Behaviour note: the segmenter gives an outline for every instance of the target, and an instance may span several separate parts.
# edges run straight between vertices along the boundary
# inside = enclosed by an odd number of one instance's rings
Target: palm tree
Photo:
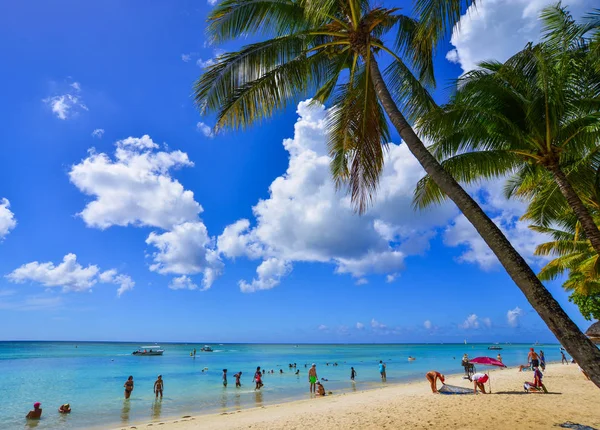
[[[437,157],[443,160],[444,168],[462,182],[470,183],[481,179],[515,174],[511,186],[518,188],[524,184],[531,184],[546,171],[551,174],[554,183],[579,220],[594,249],[600,254],[600,232],[588,208],[567,176],[568,171],[579,177],[580,170],[599,166],[586,164],[597,155],[600,138],[600,74],[594,70],[587,39],[580,33],[580,28],[565,9],[555,6],[545,10],[543,15],[547,24],[546,43],[530,45],[504,63],[486,62],[460,79],[457,91],[450,103],[440,109],[436,109],[423,120],[423,132],[436,141],[430,148]],[[418,194],[420,204],[424,205],[443,198],[443,192],[429,177],[419,183]],[[590,188],[580,183],[582,197],[589,193]]]
[[[424,146],[407,119],[420,116],[434,107],[434,102],[420,83],[433,84],[432,45],[423,35],[419,22],[392,9],[371,6],[367,0],[224,0],[215,6],[208,19],[208,32],[213,43],[254,35],[265,39],[245,46],[240,51],[223,54],[203,73],[194,86],[195,100],[202,112],[217,112],[216,128],[241,129],[270,117],[275,112],[310,95],[319,102],[331,101],[333,107],[329,119],[329,148],[334,179],[340,187],[347,187],[359,212],[365,211],[377,189],[389,133],[386,114],[406,145],[428,174],[456,204],[494,252],[511,277],[556,336],[600,387],[600,352],[581,332],[539,280],[495,224]],[[378,59],[384,54],[389,64],[382,73]],[[403,107],[407,117],[398,108]]]

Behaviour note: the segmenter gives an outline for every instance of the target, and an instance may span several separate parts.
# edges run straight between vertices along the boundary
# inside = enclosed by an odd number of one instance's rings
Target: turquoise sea
[[[110,428],[122,425],[161,420],[195,414],[230,411],[309,397],[306,366],[316,362],[319,378],[326,378],[325,389],[335,393],[362,390],[381,385],[377,365],[380,359],[387,363],[387,385],[423,377],[424,372],[433,369],[447,373],[462,373],[461,358],[465,352],[471,357],[484,355],[495,357],[500,352],[505,363],[510,366],[526,363],[530,345],[501,345],[502,351],[487,351],[489,344],[402,344],[330,345],[212,344],[214,352],[200,352],[201,344],[160,344],[165,351],[163,356],[134,356],[130,354],[141,345],[129,343],[14,342],[0,342],[0,372],[2,376],[0,387],[0,429],[38,428],[42,429]],[[264,376],[262,390],[255,392],[252,377],[257,366],[276,372]],[[43,415],[39,422],[27,422],[24,418],[36,400],[42,403]],[[154,401],[153,385],[158,373],[163,375],[165,388],[163,401]],[[559,345],[536,345],[536,350],[543,349],[548,361],[560,360]],[[134,377],[135,387],[130,400],[124,400],[123,385],[129,374]],[[65,417],[57,413],[57,408],[68,401],[74,411]],[[233,374],[242,370],[242,387],[236,389]],[[224,389],[222,379],[222,368],[228,368],[229,385]],[[357,370],[356,383],[350,381],[350,366]],[[288,367],[293,362],[301,372],[298,376]],[[193,348],[198,348],[196,358],[189,357]],[[409,356],[417,357],[415,361],[408,361]]]

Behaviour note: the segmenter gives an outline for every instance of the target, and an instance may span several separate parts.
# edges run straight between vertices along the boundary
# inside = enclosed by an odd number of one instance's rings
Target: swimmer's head
[[[314,363],[312,363],[312,367],[316,367],[316,364]]]
[[[41,405],[41,403],[39,402],[35,402],[33,405],[34,408],[36,409],[40,407]]]

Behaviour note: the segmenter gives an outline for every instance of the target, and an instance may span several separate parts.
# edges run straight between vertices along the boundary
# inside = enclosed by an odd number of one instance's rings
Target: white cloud
[[[160,151],[159,146],[147,134],[139,138],[129,137],[117,142],[114,159],[103,153],[97,155],[93,150],[88,157],[72,167],[69,173],[70,180],[79,190],[93,198],[80,214],[87,226],[104,229],[114,226],[141,226],[158,228],[163,230],[151,232],[146,240],[147,244],[158,249],[150,255],[153,260],[149,270],[164,274],[187,275],[203,274],[203,288],[208,289],[223,270],[223,264],[214,248],[214,240],[209,237],[206,227],[198,216],[203,211],[202,206],[195,201],[193,192],[184,188],[181,183],[171,177],[170,170],[193,165],[186,153],[179,151]]]
[[[82,91],[81,90],[81,86],[79,82],[74,82],[69,85],[78,92]]]
[[[185,275],[203,273],[203,281],[204,289],[210,288],[215,279],[222,273],[223,264],[215,250],[211,249],[211,240],[204,224],[198,221],[176,225],[169,231],[159,234],[152,232],[146,240],[147,244],[155,247],[159,250],[151,255],[154,261],[149,270],[163,274],[172,274]]]
[[[220,0],[207,0],[207,3],[211,6],[215,6],[218,2]]]
[[[540,11],[545,7],[556,3],[556,0],[486,0],[477,3],[477,7],[471,5],[460,21],[460,26],[454,29],[451,42],[456,48],[448,53],[446,58],[453,62],[459,62],[465,72],[474,69],[479,62],[492,59],[500,61],[504,61],[524,47],[530,41],[537,42],[540,36],[541,23],[538,18]],[[574,0],[569,3],[569,10],[576,16],[580,16],[598,5],[596,0]]]
[[[318,330],[323,331],[325,331],[329,328],[325,325],[322,324],[318,326]]]
[[[399,275],[398,273],[394,273],[392,274],[388,274],[386,277],[386,282],[388,283],[392,283],[396,280]]]
[[[134,283],[129,276],[119,274],[113,269],[103,272],[95,265],[89,265],[85,267],[78,263],[76,255],[71,253],[64,256],[63,261],[59,264],[55,266],[53,262],[40,263],[36,261],[22,265],[6,276],[9,281],[16,283],[32,282],[41,284],[46,287],[61,287],[64,292],[74,291],[78,292],[91,291],[92,287],[98,283],[121,285],[118,291],[119,297],[123,292],[133,288]]]
[[[485,327],[490,328],[492,325],[491,319],[487,317],[483,318],[482,317],[481,321]]]
[[[178,290],[183,289],[193,290],[197,289],[197,285],[188,276],[182,275],[182,276],[174,278],[173,279],[169,285],[169,288],[174,290]]]
[[[79,190],[93,198],[80,214],[87,226],[104,229],[114,225],[125,226],[129,225],[158,227],[168,229],[177,224],[197,219],[198,214],[202,212],[202,208],[194,199],[193,192],[184,189],[182,185],[168,174],[170,169],[193,166],[186,154],[180,151],[164,152],[152,151],[159,146],[146,135],[141,138],[128,138],[118,142],[114,160],[104,153],[97,154],[93,152],[78,164],[72,166],[69,176],[70,180]]]
[[[246,293],[253,292],[260,290],[265,290],[275,288],[280,282],[281,278],[291,272],[292,266],[290,262],[276,258],[269,258],[261,263],[256,270],[258,276],[249,283],[245,281],[239,281],[239,286],[241,291]]]
[[[518,327],[520,319],[524,314],[523,310],[518,307],[518,306],[513,309],[507,311],[507,321],[510,327]]]
[[[206,124],[202,122],[198,122],[197,125],[197,130],[202,133],[205,137],[212,138],[214,137],[214,133],[211,127]]]
[[[69,94],[60,95],[46,98],[42,100],[46,105],[50,107],[52,111],[59,119],[64,120],[72,116],[80,110],[88,110],[87,106],[81,101],[80,97]]]
[[[478,317],[476,314],[472,314],[467,317],[467,319],[459,326],[465,329],[475,329],[479,328],[480,325]]]
[[[0,242],[7,235],[16,227],[17,223],[14,213],[10,209],[10,203],[8,199],[2,198],[0,201]]]
[[[430,330],[432,328],[432,324],[430,320],[425,320],[423,324],[425,328],[425,329]]]
[[[363,330],[365,326],[364,325],[363,323],[359,322],[357,322],[356,325],[356,329],[361,330]]]
[[[299,119],[295,125],[294,139],[285,139],[283,144],[290,156],[286,173],[273,181],[269,189],[269,198],[259,201],[253,208],[255,225],[245,218],[227,227],[217,241],[219,252],[229,258],[245,257],[265,260],[273,258],[291,263],[300,262],[318,262],[334,264],[336,273],[348,273],[358,279],[373,273],[393,275],[404,267],[404,260],[407,255],[421,254],[427,250],[436,228],[444,225],[459,212],[449,203],[417,214],[412,207],[413,189],[423,173],[420,166],[404,145],[390,145],[378,193],[373,208],[361,217],[353,211],[348,195],[343,192],[337,192],[331,178],[326,143],[326,110],[321,106],[312,106],[308,101],[298,104]]]
[[[43,310],[45,311],[61,309],[63,306],[63,299],[59,296],[43,296],[36,295],[24,297],[25,298],[13,297],[0,301],[0,309],[15,311],[38,311]]]
[[[374,330],[385,329],[388,327],[386,325],[378,321],[373,318],[370,323],[371,326]]]
[[[202,58],[198,58],[196,62],[197,66],[204,69],[205,68],[209,67],[215,64],[215,59],[213,58],[211,58],[204,60]]]
[[[182,61],[187,63],[188,62],[191,60],[192,56],[191,54],[181,54],[181,59]]]
[[[102,137],[105,132],[105,130],[103,129],[96,129],[91,133],[92,137],[99,138],[99,139],[102,138]]]
[[[356,280],[355,285],[361,286],[359,285],[365,285],[369,283],[368,279],[364,278],[360,278]]]

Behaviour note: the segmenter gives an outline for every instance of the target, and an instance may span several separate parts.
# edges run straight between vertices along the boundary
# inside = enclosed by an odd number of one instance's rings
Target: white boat
[[[205,346],[201,348],[200,351],[205,352],[213,352],[213,350],[210,346],[206,345],[203,345]]]
[[[164,350],[159,347],[161,346],[155,345],[151,346],[142,346],[137,350],[133,352],[133,355],[148,356],[159,356],[163,355],[164,351]]]

